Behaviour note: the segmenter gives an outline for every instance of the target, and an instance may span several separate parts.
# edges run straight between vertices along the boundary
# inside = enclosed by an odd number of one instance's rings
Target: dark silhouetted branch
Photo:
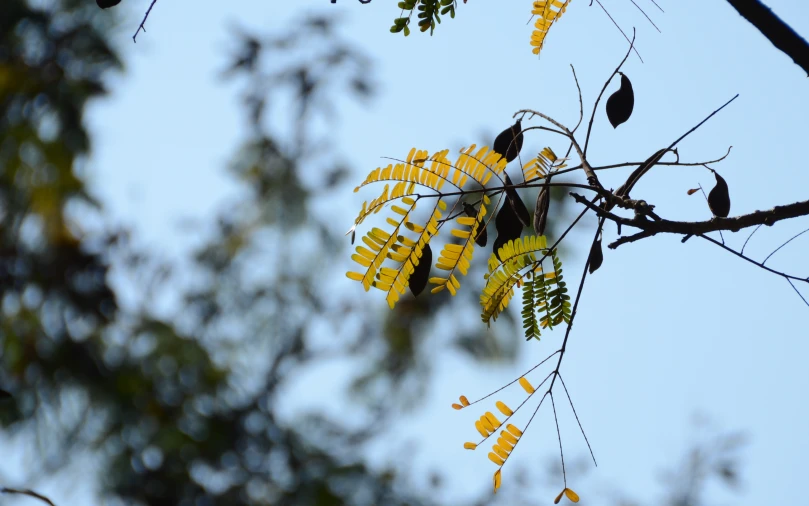
[[[735,8],[738,13],[758,29],[773,45],[789,57],[809,75],[809,43],[784,22],[759,0],[727,0],[729,4]]]
[[[145,14],[136,32],[133,36],[133,42],[137,43],[136,42],[136,38],[140,31],[145,31],[145,23],[149,16],[151,11],[157,0],[152,0],[152,1]]]
[[[3,487],[5,488],[0,488],[0,493],[5,494],[23,495],[35,498],[51,506],[56,506],[51,500],[44,496],[40,494],[29,489],[17,489],[7,488]]]

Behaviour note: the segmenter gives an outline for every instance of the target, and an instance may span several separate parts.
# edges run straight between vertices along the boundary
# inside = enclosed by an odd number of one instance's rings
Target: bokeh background
[[[281,504],[550,504],[562,486],[553,418],[544,407],[504,471],[502,490],[491,495],[492,465],[483,453],[463,450],[462,442],[475,439],[474,410],[455,412],[449,406],[461,393],[475,399],[512,380],[558,347],[562,332],[546,333],[540,342],[524,342],[516,312],[487,329],[478,320],[482,256],[458,296],[407,297],[391,312],[379,293],[366,294],[343,274],[352,267],[346,231],[368,193],[351,193],[367,172],[416,146],[432,151],[490,142],[520,108],[534,108],[572,126],[578,118],[578,98],[569,65],[575,65],[588,115],[596,95],[625,52],[628,44],[597,5],[575,0],[550,34],[540,59],[530,53],[529,2],[469,2],[431,36],[388,33],[398,9],[388,2],[262,1],[158,2],[136,44],[131,37],[150,2],[129,0],[105,12],[88,0],[3,0],[0,19],[0,387],[14,396],[0,404],[0,486],[35,489],[59,504],[162,505]],[[807,308],[787,283],[701,240],[657,237],[605,252],[604,266],[588,281],[562,370],[599,464],[594,468],[568,407],[559,413],[570,484],[588,505],[801,504],[809,437]],[[637,1],[663,31],[659,34],[629,1],[602,2],[625,31],[636,27],[638,52],[623,68],[635,86],[635,110],[630,121],[614,130],[597,110],[590,150],[591,164],[643,161],[738,92],[740,98],[679,145],[682,161],[704,161],[732,152],[717,168],[730,185],[733,215],[808,198],[805,153],[809,93],[806,76],[723,1],[701,3]],[[669,218],[702,220],[711,216],[701,195],[687,196],[688,188],[714,185],[705,168],[660,166],[634,190]],[[759,230],[745,250],[759,260],[807,225],[805,218]],[[580,271],[596,221],[590,216],[562,249],[568,277]],[[773,256],[767,264],[807,276],[808,233]],[[809,35],[809,8],[801,0],[768,0],[768,4],[800,34]],[[578,210],[559,196],[552,204],[553,236]],[[539,133],[528,137],[522,157],[549,145],[564,153],[561,140]],[[605,185],[618,186],[631,168],[602,173]],[[35,499],[1,495],[1,504],[35,504]],[[737,249],[748,235],[724,234]]]

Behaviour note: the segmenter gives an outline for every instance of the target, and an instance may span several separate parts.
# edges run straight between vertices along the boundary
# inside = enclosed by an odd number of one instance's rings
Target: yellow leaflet
[[[493,452],[488,453],[488,458],[497,465],[500,466],[504,465],[504,460],[498,455]]]
[[[512,424],[508,424],[506,427],[507,431],[509,432],[517,438],[521,437],[522,433],[522,431]]]
[[[495,444],[492,449],[494,453],[495,453],[499,456],[504,459],[504,460],[508,458],[509,454],[503,449],[499,446]]]
[[[509,417],[513,414],[513,412],[506,404],[501,401],[497,401],[496,404],[497,409],[506,416]]]
[[[362,274],[354,272],[347,272],[346,275],[348,278],[357,281],[362,281],[364,277]]]
[[[464,442],[464,448],[467,449],[471,450],[475,450],[477,446],[475,443],[470,442],[466,442],[465,444]]]
[[[522,387],[529,395],[534,393],[535,389],[525,377],[521,377],[519,381],[519,383]]]
[[[517,443],[517,438],[513,435],[505,430],[502,430],[500,434],[501,434],[502,438],[513,446]]]
[[[512,443],[508,441],[503,437],[501,437],[497,439],[497,445],[498,445],[506,451],[510,453],[512,451],[513,447]]]
[[[499,468],[494,474],[493,478],[494,484],[494,490],[495,492],[500,488],[501,484],[501,471]]]

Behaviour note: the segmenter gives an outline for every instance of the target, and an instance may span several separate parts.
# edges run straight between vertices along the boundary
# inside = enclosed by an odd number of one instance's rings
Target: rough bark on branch
[[[768,7],[758,0],[727,0],[737,11],[743,17],[752,24],[777,48],[789,57],[809,75],[809,43],[793,30],[776,15]]]
[[[644,236],[654,235],[658,233],[670,233],[688,235],[699,235],[716,231],[728,231],[735,232],[744,228],[759,225],[766,225],[770,226],[779,221],[809,215],[809,200],[785,205],[776,206],[768,210],[761,210],[748,214],[734,217],[724,218],[715,217],[707,221],[693,222],[673,221],[664,219],[656,220],[650,220],[643,218],[625,218],[605,211],[596,206],[580,195],[571,193],[576,201],[585,205],[607,220],[620,224],[637,228],[645,232]]]

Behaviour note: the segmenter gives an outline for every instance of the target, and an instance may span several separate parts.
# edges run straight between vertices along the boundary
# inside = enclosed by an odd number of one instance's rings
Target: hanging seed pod
[[[668,150],[666,147],[657,151],[633,171],[627,179],[625,183],[620,186],[614,193],[616,196],[621,197],[629,196],[630,191],[643,175],[650,170],[653,166],[659,162]],[[604,210],[610,211],[615,206],[611,203],[603,205]]]
[[[409,279],[409,287],[414,296],[418,296],[424,289],[427,283],[432,263],[432,253],[429,243],[423,248],[421,257],[419,260],[419,264],[415,266],[414,270]]]
[[[508,202],[511,206],[522,225],[526,227],[531,226],[531,216],[528,211],[527,208],[521,199],[516,189],[507,187],[506,192]],[[505,184],[508,186],[514,185],[513,184],[508,174],[505,174]]]
[[[724,218],[728,216],[730,211],[730,199],[728,186],[724,178],[721,177],[717,172],[710,169],[715,174],[716,184],[708,195],[708,202],[710,210],[715,216]]]
[[[106,9],[117,5],[122,1],[120,0],[96,0],[97,5],[102,9]]]
[[[547,218],[549,210],[550,201],[549,188],[548,186],[543,186],[538,194],[534,214],[534,219],[533,224],[535,233],[540,236],[544,235],[545,230],[547,223]],[[549,174],[546,178],[546,182],[550,184],[551,178]]]
[[[590,274],[594,273],[601,266],[603,262],[603,252],[602,248],[601,237],[599,239],[593,242],[589,256],[589,267],[588,269]]]
[[[493,151],[505,157],[508,163],[516,159],[522,148],[523,142],[523,135],[521,127],[521,121],[519,118],[514,125],[501,132],[495,139],[492,148]]]
[[[621,76],[621,86],[618,91],[612,94],[607,101],[606,106],[607,117],[614,128],[628,120],[632,113],[634,105],[634,94],[631,82],[624,73],[618,72]]]
[[[523,226],[512,207],[508,202],[504,202],[495,219],[495,222],[498,235],[493,245],[493,252],[499,256],[498,250],[507,243],[520,237],[521,235]]]
[[[485,220],[481,218],[478,222],[478,232],[475,238],[475,243],[481,247],[485,247],[487,243],[487,234]],[[469,217],[477,217],[478,212],[473,206],[467,203],[463,203],[465,214]]]

